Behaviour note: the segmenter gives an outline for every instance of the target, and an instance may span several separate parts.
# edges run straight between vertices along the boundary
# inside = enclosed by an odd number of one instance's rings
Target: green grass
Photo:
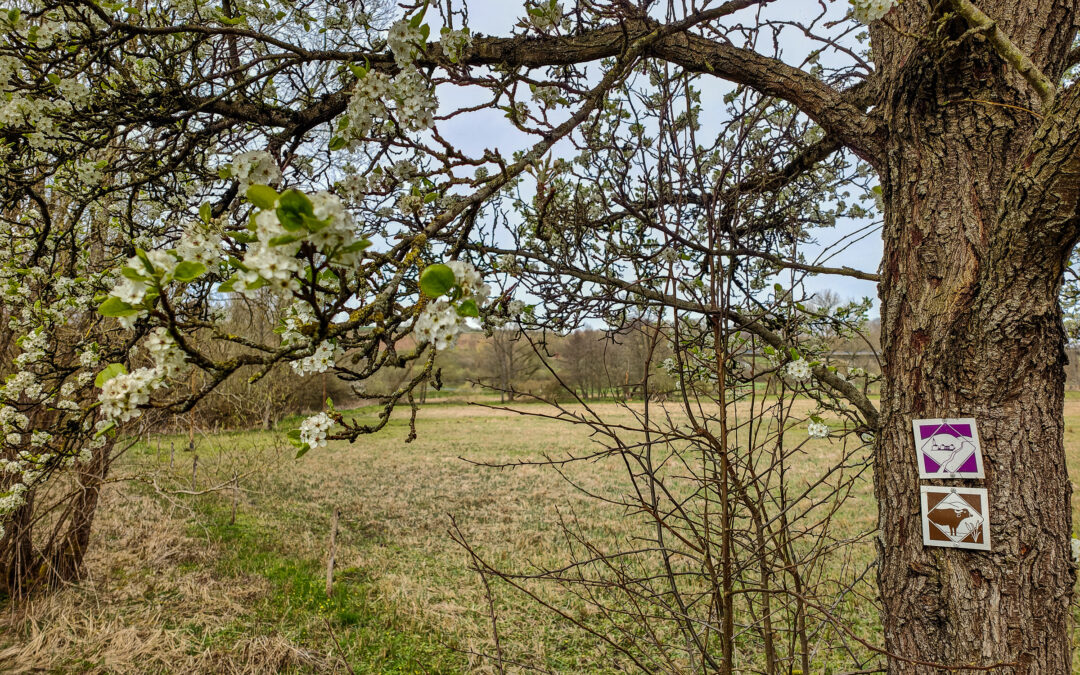
[[[282,635],[301,643],[314,638],[321,643],[328,632],[356,672],[383,673],[451,673],[463,670],[464,662],[448,639],[397,614],[392,605],[380,600],[372,588],[370,575],[355,567],[336,570],[332,595],[328,598],[325,592],[325,561],[291,556],[278,528],[260,521],[257,515],[240,514],[231,522],[231,511],[209,501],[199,508],[201,520],[224,553],[215,563],[216,573],[242,581],[247,575],[259,575],[269,582],[271,590],[250,610],[250,614],[226,629],[197,636],[205,648],[227,648],[253,626]]]
[[[152,477],[169,495],[154,491],[148,481],[115,483],[105,495],[90,566],[93,582],[34,609],[36,625],[45,637],[35,651],[25,648],[19,662],[59,672],[344,672],[343,659],[357,673],[452,673],[491,670],[491,663],[475,654],[494,652],[485,590],[465,551],[448,535],[453,515],[466,538],[485,559],[504,569],[527,572],[564,566],[570,555],[559,521],[573,515],[583,534],[610,550],[638,546],[645,522],[622,508],[586,497],[549,468],[524,465],[511,469],[480,468],[459,458],[496,463],[580,454],[596,447],[585,429],[557,421],[497,412],[483,407],[439,401],[421,409],[416,442],[405,444],[407,418],[397,414],[381,434],[313,450],[298,461],[280,431],[300,423],[300,417],[283,420],[277,432],[231,432],[196,438],[199,470],[194,491],[225,487],[197,497],[176,492],[192,489],[187,436],[161,436],[137,445],[115,465],[114,475]],[[506,657],[560,673],[613,673],[626,666],[611,649],[503,583],[494,583],[494,602]],[[568,464],[565,474],[587,491],[610,498],[627,494],[631,486],[619,458]],[[833,531],[838,536],[853,536],[873,529],[876,511],[868,472],[856,482],[850,499],[835,516]],[[872,572],[855,585],[862,596],[848,596],[835,610],[861,637],[880,644]],[[551,582],[524,581],[525,588],[580,621],[619,639],[602,614]],[[824,576],[850,580],[874,559],[872,539],[850,545],[825,561]],[[813,441],[790,470],[792,485],[801,484],[839,456],[838,444]],[[833,628],[823,630],[813,672],[856,670],[834,647],[844,641]],[[1080,404],[1067,405],[1065,440],[1071,468],[1080,468]],[[333,595],[325,596],[325,562],[333,509],[341,509]],[[743,663],[752,661],[760,640],[749,631],[739,636]],[[631,416],[611,403],[596,403],[604,414],[627,424]],[[122,658],[140,644],[148,656],[126,668]],[[640,634],[642,627],[626,617],[614,619],[622,629]],[[368,407],[347,414],[370,419],[378,408]],[[241,495],[228,488],[233,475],[240,476]],[[33,630],[26,624],[16,639],[25,643]],[[123,645],[113,637],[125,630],[134,632]],[[524,403],[514,406],[539,413],[540,404]],[[790,441],[803,442],[806,431],[797,428]],[[614,594],[595,590],[604,600],[615,601]]]

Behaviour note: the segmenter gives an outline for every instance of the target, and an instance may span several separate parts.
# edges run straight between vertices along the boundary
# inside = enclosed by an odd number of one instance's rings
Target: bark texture
[[[1076,573],[1070,560],[1071,494],[1063,449],[1064,339],[1058,295],[1064,266],[1076,237],[1076,186],[1075,95],[1061,96],[1054,108],[1039,116],[1040,97],[989,45],[968,35],[958,44],[922,42],[879,28],[873,37],[885,86],[881,103],[885,154],[878,163],[886,204],[881,286],[883,350],[886,358],[875,481],[879,505],[882,553],[879,579],[891,673],[938,672],[932,664],[995,666],[992,672],[1071,673],[1070,603]],[[977,3],[1050,78],[1058,81],[1076,28],[1076,2],[1056,0],[1018,2],[997,0]],[[923,547],[919,485],[932,483],[988,488],[992,551],[988,552]],[[975,416],[983,443],[985,481],[919,481],[911,419]],[[923,3],[905,2],[896,18],[900,25],[924,27],[935,20]],[[970,26],[957,19],[940,24],[952,39],[960,38]]]

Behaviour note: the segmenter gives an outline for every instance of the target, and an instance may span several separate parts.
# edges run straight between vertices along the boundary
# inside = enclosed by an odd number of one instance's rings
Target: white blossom
[[[413,330],[417,339],[422,342],[429,342],[438,350],[447,349],[453,345],[458,335],[465,326],[464,318],[459,316],[454,306],[443,298],[428,304],[417,318]]]
[[[321,412],[306,419],[302,422],[299,428],[300,434],[300,441],[306,444],[312,448],[318,448],[326,445],[327,432],[333,424],[333,420],[325,412]]]
[[[855,19],[860,22],[867,25],[882,18],[890,12],[897,5],[897,0],[851,0],[853,4],[853,14]]]
[[[827,424],[820,422],[811,421],[808,425],[807,429],[809,437],[819,439],[828,437],[830,433],[830,430]]]
[[[145,345],[153,360],[158,371],[164,376],[172,376],[183,368],[186,358],[184,352],[180,349],[175,340],[165,328],[158,327],[146,339]]]
[[[670,265],[678,263],[680,259],[679,253],[674,247],[664,247],[658,255],[658,259],[661,263]]]
[[[809,379],[812,374],[811,368],[808,362],[804,358],[800,358],[788,363],[785,369],[787,375],[794,380],[799,381],[804,381]]]
[[[459,61],[463,52],[472,42],[472,36],[468,29],[459,29],[455,30],[444,28],[441,33],[440,40],[440,45],[444,54],[450,61],[455,63]]]
[[[424,43],[424,37],[419,26],[413,26],[408,18],[395,22],[388,31],[387,42],[398,65],[403,67],[411,65],[418,53],[418,46]]]
[[[276,162],[270,154],[264,151],[256,150],[238,154],[234,156],[231,166],[231,176],[239,181],[241,191],[245,191],[252,185],[276,185],[281,181],[282,175]]]
[[[141,281],[133,279],[125,278],[113,289],[111,294],[129,305],[137,305],[141,303],[145,295],[148,285]]]
[[[176,247],[176,253],[184,260],[197,261],[209,267],[216,263],[221,253],[221,236],[204,231],[194,224],[185,229]]]
[[[534,8],[528,9],[528,20],[530,24],[540,32],[547,32],[559,26],[563,19],[564,11],[562,4],[552,0],[547,0],[547,2],[543,2]]]
[[[118,374],[104,383],[100,396],[102,414],[108,419],[122,422],[127,421],[141,414],[137,407],[149,402],[150,394],[162,384],[160,371],[156,368],[140,368],[128,373]]]
[[[326,372],[329,368],[333,366],[335,360],[340,355],[340,351],[333,342],[327,341],[322,341],[315,349],[312,355],[303,358],[292,362],[291,365],[294,371],[303,376],[310,374]]]

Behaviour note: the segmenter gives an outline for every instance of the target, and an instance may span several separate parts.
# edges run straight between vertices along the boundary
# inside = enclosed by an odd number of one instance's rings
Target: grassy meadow
[[[406,445],[406,416],[399,413],[384,432],[349,444],[333,442],[298,459],[281,432],[239,432],[197,436],[194,453],[187,451],[187,436],[153,436],[133,445],[115,465],[98,516],[84,583],[0,612],[0,670],[5,672],[386,673],[497,672],[485,654],[494,653],[487,596],[465,550],[450,537],[452,522],[485,559],[520,570],[558,567],[567,561],[567,545],[559,519],[575,518],[596,540],[625,541],[639,533],[640,523],[617,508],[585,497],[549,467],[527,465],[503,469],[479,467],[467,462],[512,463],[590,449],[589,430],[553,420],[449,401],[423,406],[417,420],[418,439]],[[548,672],[615,672],[615,661],[600,645],[519,593],[492,582],[502,650],[507,659]],[[587,491],[615,496],[628,487],[624,466],[607,460],[566,466],[566,475]],[[870,530],[877,515],[867,471],[836,518],[835,528],[846,537]],[[872,601],[854,596],[837,609],[864,638],[880,643]],[[549,584],[526,584],[537,596],[584,622],[599,620],[588,606]],[[1071,397],[1066,406],[1066,442],[1073,475],[1080,475],[1080,399]],[[340,509],[333,596],[325,596],[325,567],[333,509]],[[808,472],[836,454],[835,442],[814,441],[804,446]],[[852,558],[838,563],[862,569],[873,559],[873,542],[869,538],[850,547]],[[596,407],[614,419],[629,413],[611,402]],[[872,593],[873,574],[868,574],[856,591]],[[823,634],[822,644],[845,639],[841,635]]]

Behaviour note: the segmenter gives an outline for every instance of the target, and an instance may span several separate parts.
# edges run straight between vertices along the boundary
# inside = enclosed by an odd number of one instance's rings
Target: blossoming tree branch
[[[728,355],[749,344],[819,406],[807,432],[818,439],[847,434],[874,446],[880,534],[878,575],[890,672],[965,665],[1028,672],[1068,672],[1071,513],[1061,434],[1063,333],[1057,292],[1077,234],[1080,95],[1071,81],[1078,10],[1075,0],[863,0],[811,3],[759,0],[691,3],[526,1],[509,33],[494,38],[472,30],[464,3],[387,3],[322,0],[131,2],[16,0],[0,14],[0,109],[5,347],[11,366],[0,396],[4,475],[0,485],[0,567],[11,590],[78,578],[100,489],[117,446],[149,412],[182,414],[231,376],[255,380],[286,363],[300,376],[326,372],[359,384],[384,368],[416,366],[394,391],[367,392],[385,405],[376,423],[350,421],[330,407],[290,432],[299,453],[378,430],[423,381],[439,382],[435,359],[467,326],[569,329],[589,319],[616,325],[649,313],[677,328],[669,369],[691,383],[729,378]],[[977,416],[987,449],[994,550],[979,554],[924,550],[910,514],[919,510],[909,420],[956,415]],[[848,334],[866,317],[869,302],[822,310],[799,301],[793,275],[831,275],[879,283],[885,363],[880,400],[870,398],[866,372],[832,367],[819,358],[824,328]],[[829,264],[802,251],[820,234],[855,219],[880,226],[885,254],[878,271]],[[223,306],[260,297],[275,298],[280,329],[272,342],[224,329]],[[454,140],[455,128],[489,125],[492,115],[514,132],[516,147],[469,149]],[[58,497],[48,486],[75,475],[81,490]],[[234,345],[237,356],[214,358],[209,344]],[[63,515],[42,533],[41,514],[57,508]]]

